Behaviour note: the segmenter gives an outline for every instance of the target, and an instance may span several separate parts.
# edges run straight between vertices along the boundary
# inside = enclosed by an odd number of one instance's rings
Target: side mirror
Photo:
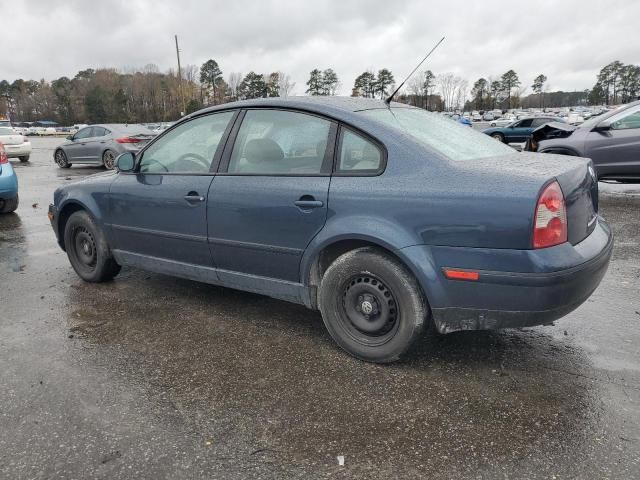
[[[65,138],[68,140],[72,140],[71,141],[74,139],[73,135],[69,135]]]
[[[611,130],[611,124],[608,120],[604,120],[599,123],[593,128],[593,131],[600,132],[608,131]]]
[[[129,172],[133,170],[135,166],[135,157],[133,153],[129,152],[126,152],[119,155],[116,160],[116,165],[119,171],[124,172]]]

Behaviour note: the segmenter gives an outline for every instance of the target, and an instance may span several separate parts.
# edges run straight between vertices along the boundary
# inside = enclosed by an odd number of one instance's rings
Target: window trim
[[[373,177],[382,175],[386,169],[388,161],[388,155],[387,150],[384,145],[380,141],[363,131],[341,123],[338,132],[336,146],[334,153],[333,176],[342,177]],[[379,168],[375,170],[339,170],[339,159],[341,152],[344,135],[345,130],[370,142],[379,150],[381,159]]]
[[[215,176],[221,158],[225,147],[229,139],[229,134],[235,126],[241,109],[234,108],[228,109],[217,110],[185,118],[177,122],[145,145],[140,151],[135,154],[135,166],[133,170],[129,172],[118,172],[124,174],[136,175],[140,174],[145,175],[171,175],[194,176]],[[214,153],[209,171],[205,172],[140,172],[141,162],[147,149],[176,127],[204,117],[220,114],[232,112],[233,114]]]
[[[281,107],[251,107],[243,109],[226,143],[225,149],[221,159],[217,175],[225,176],[274,177],[330,177],[332,174],[332,167],[335,161],[335,157],[337,138],[337,134],[339,126],[336,120],[329,117],[300,109]],[[264,110],[289,112],[316,117],[330,123],[327,141],[327,147],[325,151],[325,155],[321,166],[320,173],[248,173],[228,172],[231,157],[239,131],[244,121],[247,112],[252,111],[264,111]]]

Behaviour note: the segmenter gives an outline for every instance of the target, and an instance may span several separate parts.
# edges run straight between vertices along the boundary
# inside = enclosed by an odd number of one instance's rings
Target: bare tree
[[[422,108],[424,108],[423,101],[425,93],[424,89],[425,77],[422,72],[418,72],[407,82],[407,86],[410,96],[410,103],[415,106]]]
[[[231,72],[228,77],[227,83],[230,91],[232,100],[238,100],[238,90],[243,78],[242,73],[238,72]]]
[[[291,77],[283,72],[278,72],[278,79],[279,97],[285,97],[290,96],[295,86],[295,82],[291,82]]]

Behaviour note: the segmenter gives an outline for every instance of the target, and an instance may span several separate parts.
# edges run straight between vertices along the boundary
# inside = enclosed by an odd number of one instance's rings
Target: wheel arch
[[[571,147],[563,146],[550,146],[540,150],[539,153],[559,154],[563,155],[578,156],[582,156],[578,151]]]
[[[84,211],[94,219],[95,222],[96,217],[87,205],[78,200],[74,200],[70,200],[64,203],[61,207],[58,214],[59,216],[57,224],[58,236],[59,243],[62,249],[66,251],[64,240],[64,233],[67,222],[73,213],[80,211]]]
[[[330,265],[343,254],[356,249],[366,247],[372,247],[377,249],[394,259],[407,268],[416,279],[427,304],[430,305],[430,296],[421,279],[417,266],[399,249],[395,248],[387,242],[376,237],[365,235],[350,235],[329,239],[317,247],[311,255],[304,255],[308,257],[306,263],[303,258],[303,267],[302,276],[303,282],[309,289],[309,295],[312,308],[317,309],[319,288],[324,274]]]

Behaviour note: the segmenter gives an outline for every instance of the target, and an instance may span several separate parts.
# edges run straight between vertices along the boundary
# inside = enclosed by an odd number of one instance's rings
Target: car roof
[[[367,98],[357,97],[323,96],[295,96],[291,97],[283,97],[263,98],[233,102],[206,108],[193,113],[188,116],[196,116],[201,114],[218,110],[237,108],[267,107],[278,108],[287,108],[300,109],[328,115],[339,113],[351,113],[360,111],[373,109],[388,108],[388,106],[383,100]],[[417,108],[406,104],[395,102],[391,102],[390,106],[396,108]]]

